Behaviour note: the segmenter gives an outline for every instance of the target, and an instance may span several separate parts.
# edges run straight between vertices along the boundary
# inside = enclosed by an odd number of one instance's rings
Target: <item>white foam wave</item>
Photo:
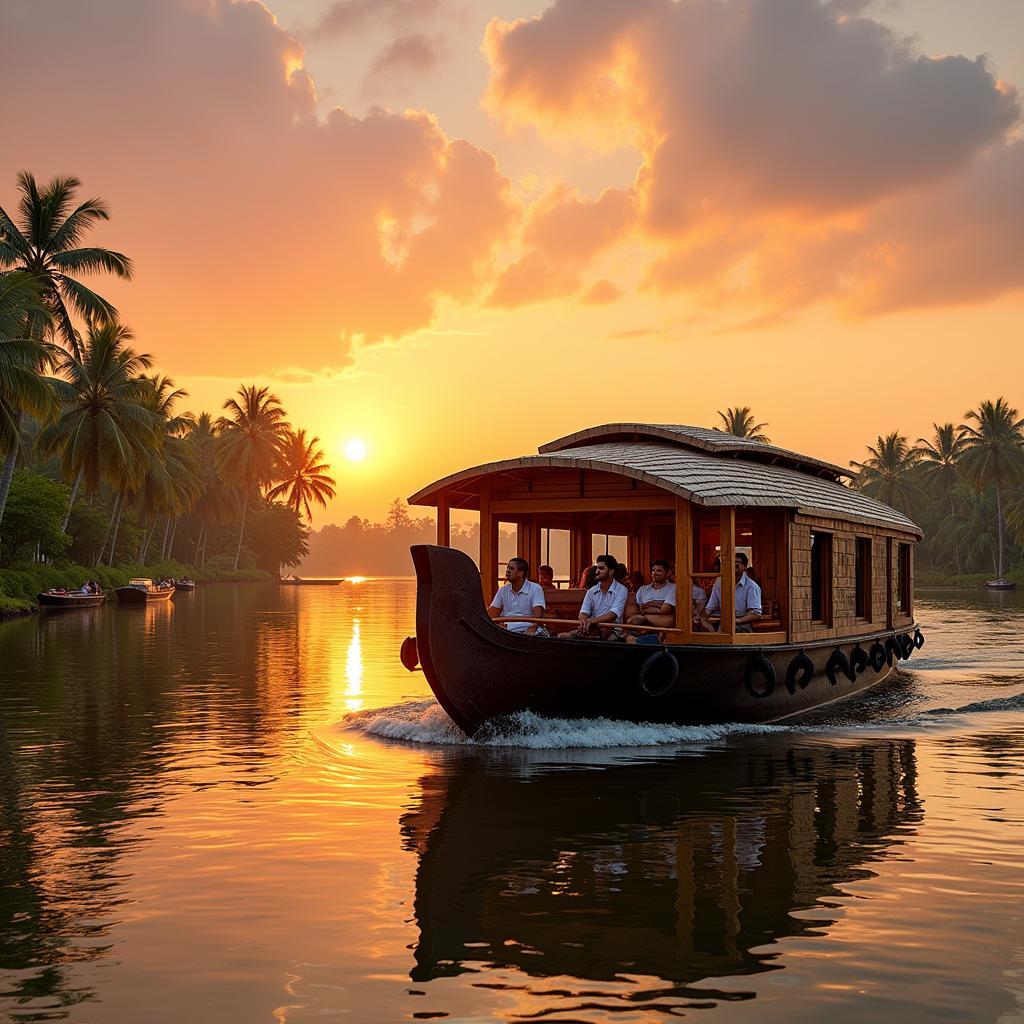
[[[581,720],[545,718],[528,711],[509,716],[499,722],[490,723],[473,738],[466,736],[449,718],[437,703],[431,700],[394,706],[348,715],[341,724],[373,736],[423,744],[471,746],[497,748],[557,749],[641,747],[713,741],[732,735],[784,731],[779,727],[735,724],[729,725],[687,726],[648,723],[640,724],[601,718]]]

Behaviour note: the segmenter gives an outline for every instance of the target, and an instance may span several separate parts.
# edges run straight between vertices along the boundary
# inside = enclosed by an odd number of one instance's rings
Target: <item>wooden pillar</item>
[[[529,557],[533,578],[536,579],[538,567],[545,562],[544,553],[542,549],[542,538],[540,520],[539,515],[531,514],[521,528],[527,533],[529,540],[528,547],[531,553]]]
[[[720,633],[732,637],[735,633],[735,593],[736,589],[734,573],[735,551],[735,526],[736,512],[735,507],[725,507],[720,510],[721,611]]]
[[[437,546],[450,547],[450,510],[447,495],[442,495],[438,501],[436,518],[437,526]]]
[[[894,628],[895,614],[894,589],[895,585],[894,576],[894,543],[892,538],[888,536],[885,540],[886,546],[886,624],[889,629]]]
[[[677,497],[675,511],[675,535],[674,558],[676,585],[676,608],[675,627],[684,631],[678,641],[686,643],[692,640],[692,602],[690,597],[692,586],[692,517],[690,501]]]
[[[490,485],[483,484],[480,494],[480,531],[479,536],[480,548],[479,563],[484,601],[489,602],[493,596],[498,574],[497,523],[490,510]]]
[[[586,517],[582,515],[574,515],[571,530],[570,586],[575,587],[584,570],[591,564],[591,535],[587,523]]]

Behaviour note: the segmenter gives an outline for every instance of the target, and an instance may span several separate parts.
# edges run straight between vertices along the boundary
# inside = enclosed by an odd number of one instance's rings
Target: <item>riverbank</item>
[[[914,574],[914,584],[916,588],[940,589],[983,589],[989,580],[994,578],[994,572],[960,574],[950,573],[939,570],[915,569]],[[1019,584],[1024,584],[1024,568],[1019,567],[1006,573],[1006,578]]]
[[[190,577],[200,584],[268,582],[273,579],[272,573],[258,569],[232,570],[215,570],[192,567],[176,561],[164,561],[149,565],[110,566],[50,565],[31,563],[19,563],[0,570],[0,619],[12,618],[37,612],[36,596],[41,592],[54,588],[78,589],[90,578],[97,581],[107,591],[126,585],[131,578],[142,577],[154,579]]]

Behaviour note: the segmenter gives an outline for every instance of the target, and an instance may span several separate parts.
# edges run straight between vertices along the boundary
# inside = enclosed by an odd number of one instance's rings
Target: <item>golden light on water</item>
[[[354,619],[352,625],[352,635],[347,649],[345,670],[346,686],[344,693],[346,698],[345,705],[348,712],[360,711],[364,702],[362,698],[363,686],[363,667],[360,630],[360,623],[359,619]]]

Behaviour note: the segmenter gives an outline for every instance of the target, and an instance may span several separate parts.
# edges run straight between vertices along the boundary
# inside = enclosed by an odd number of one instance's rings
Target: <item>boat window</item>
[[[542,563],[552,566],[556,586],[563,587],[570,587],[575,585],[575,581],[570,579],[571,543],[571,532],[567,529],[541,528],[541,549]]]
[[[832,622],[832,534],[811,530],[811,618],[815,621],[831,626]]]
[[[868,621],[872,621],[872,583],[871,579],[872,541],[870,537],[857,537],[855,552],[855,615],[859,618]]]
[[[908,616],[912,614],[911,588],[911,550],[910,545],[901,543],[898,547],[897,570],[897,609],[903,615]]]
[[[592,536],[592,562],[601,554],[611,554],[619,561],[628,564],[629,544],[629,537],[595,532]],[[629,566],[630,570],[636,567]]]

